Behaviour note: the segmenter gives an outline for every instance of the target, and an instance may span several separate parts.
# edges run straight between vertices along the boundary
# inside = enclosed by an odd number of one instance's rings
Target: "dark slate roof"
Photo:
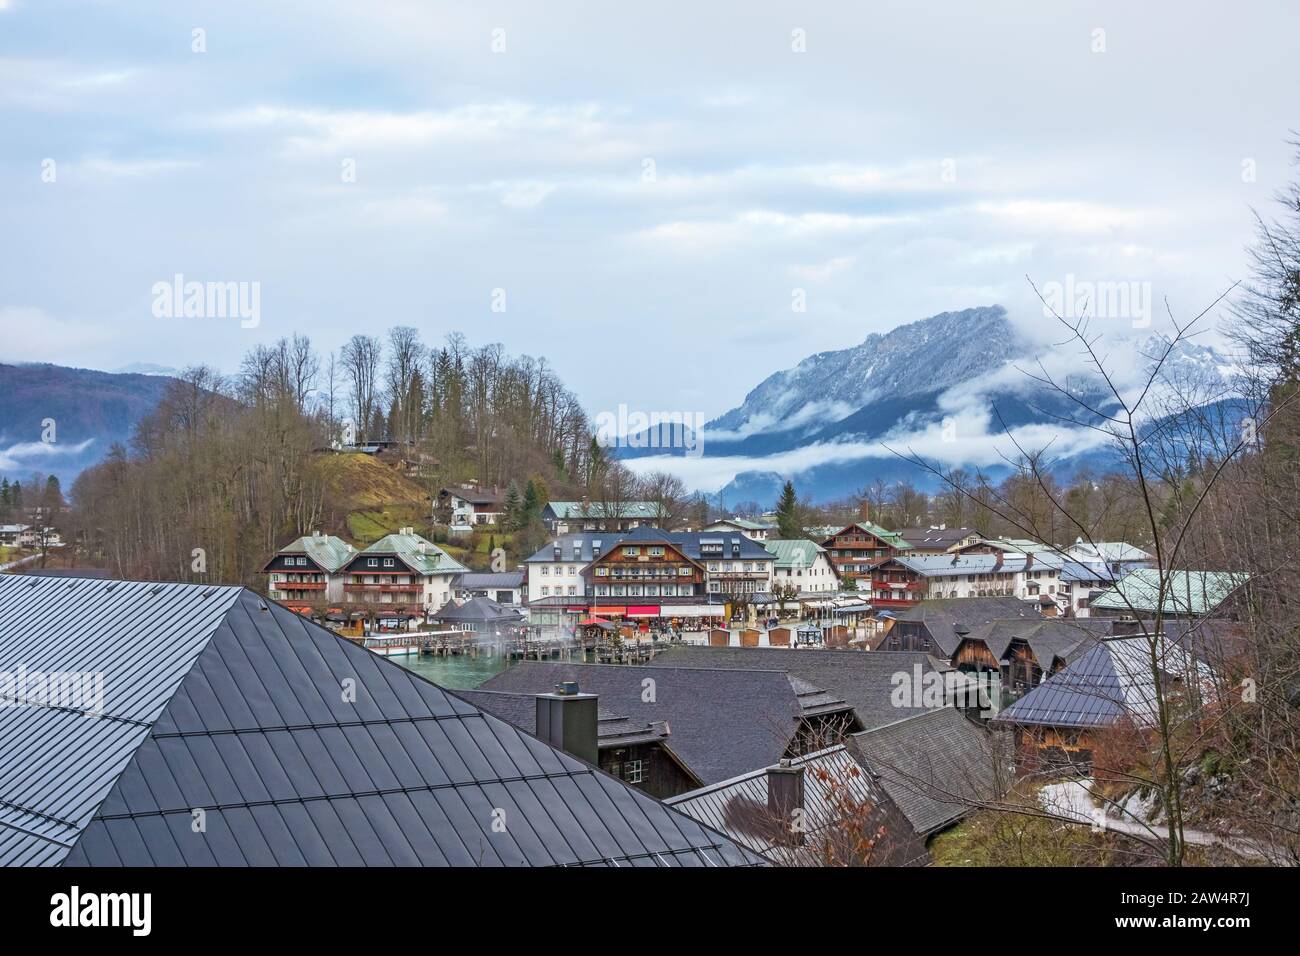
[[[515,607],[501,604],[488,598],[476,596],[459,605],[450,601],[433,616],[434,621],[445,623],[517,623],[523,620],[523,614]]]
[[[0,707],[0,864],[102,865],[735,865],[762,861],[729,840],[371,652],[249,591],[237,588],[0,577],[0,669],[99,670],[105,675],[105,716],[93,719],[75,710],[33,706]],[[506,832],[493,832],[494,811],[505,811]],[[205,826],[196,833],[193,809],[203,809]],[[355,681],[355,703],[343,700],[348,681]]]
[[[694,561],[725,560],[774,561],[774,556],[768,552],[763,542],[756,541],[737,531],[697,532],[671,532],[644,525],[622,533],[618,539],[602,538],[602,547],[597,557],[607,555],[618,547],[636,545],[649,545],[662,542],[673,545],[686,557]],[[723,552],[717,555],[702,555],[701,547],[704,542],[717,542],[722,544]]]
[[[664,721],[650,723],[617,715],[598,703],[597,735],[599,747],[622,747],[646,743],[668,743],[669,727]],[[536,695],[477,690],[461,690],[454,693],[485,711],[508,721],[517,727],[531,734],[536,732]]]
[[[655,657],[655,665],[686,667],[779,669],[832,693],[853,708],[864,728],[869,729],[927,709],[922,707],[897,708],[891,698],[894,689],[903,678],[911,682],[915,666],[920,667],[922,675],[947,668],[928,654],[909,651],[863,651],[855,650],[713,647],[698,645],[681,645],[668,648]]]
[[[924,865],[931,862],[923,842],[881,785],[841,744],[790,760],[791,766],[804,768],[804,844],[793,847],[783,840],[782,823],[768,806],[769,769],[765,768],[669,799],[669,804],[781,865],[844,865],[846,856],[869,853],[857,862],[874,866]],[[867,852],[863,842],[879,833],[876,846]],[[865,821],[857,815],[867,813]]]
[[[517,589],[523,587],[524,577],[524,571],[512,571],[508,572],[474,572],[462,574],[454,581],[454,587],[462,589]]]
[[[932,549],[939,548],[946,549],[972,535],[981,535],[978,530],[968,527],[936,528],[913,527],[900,529],[896,533],[915,548]]]
[[[593,549],[593,545],[598,541],[602,550],[610,543],[620,540],[627,532],[606,532],[594,531],[590,532],[566,534],[558,536],[527,558],[525,563],[539,562],[585,564],[590,563],[599,551]],[[555,556],[555,546],[558,542],[561,547],[561,557],[557,560]]]
[[[1097,640],[1109,634],[1112,624],[1110,620],[1102,618],[1064,619],[1059,618],[1015,618],[994,621],[966,635],[967,641],[982,641],[996,659],[1000,661],[1006,658],[1013,641],[1020,640],[1027,643],[1042,669],[1049,670],[1055,658],[1068,662],[1095,644]]]
[[[896,621],[912,621],[924,623],[937,649],[946,657],[950,658],[960,644],[961,637],[955,633],[955,627],[964,626],[972,632],[994,620],[1016,618],[1028,618],[1037,619],[1041,616],[1036,606],[1014,597],[982,597],[976,598],[927,599],[914,606],[894,612]]]
[[[927,836],[953,824],[985,802],[999,798],[1012,779],[1012,750],[1007,735],[990,732],[954,708],[944,708],[851,736],[849,745],[875,774],[918,833]]]
[[[597,694],[605,709],[642,722],[667,721],[673,750],[692,773],[706,783],[718,782],[776,762],[786,753],[802,717],[849,709],[843,702],[831,706],[825,694],[805,683],[796,684],[783,670],[723,669],[522,661],[487,680],[480,689],[530,694],[549,692],[561,681],[576,681],[583,692]],[[650,700],[643,699],[647,690],[654,690]]]
[[[1110,726],[1127,719],[1140,726],[1153,724],[1155,717],[1155,682],[1151,671],[1149,643],[1145,636],[1103,640],[999,713],[994,720],[998,725],[1020,725],[1081,728]],[[1208,682],[1213,677],[1211,671],[1171,642],[1162,641],[1158,657],[1162,673],[1169,681],[1182,682],[1192,677],[1193,683]]]

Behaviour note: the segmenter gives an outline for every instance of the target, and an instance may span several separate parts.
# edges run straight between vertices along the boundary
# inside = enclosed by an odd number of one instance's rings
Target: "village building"
[[[994,621],[1016,618],[1038,620],[1042,618],[1036,606],[1013,596],[944,599],[929,599],[906,608],[888,611],[884,626],[869,644],[871,650],[918,651],[930,654],[941,660],[951,661],[965,635]]]
[[[757,521],[738,517],[721,519],[710,524],[700,530],[707,532],[738,532],[756,541],[765,542],[774,537],[777,532],[776,525],[765,521]]]
[[[479,690],[526,694],[542,693],[566,682],[574,682],[584,693],[596,695],[605,709],[639,723],[666,722],[671,731],[671,749],[691,773],[706,785],[719,782],[838,741],[860,727],[849,705],[832,693],[777,670],[682,668],[661,666],[521,661],[490,678]]]
[[[1037,686],[1051,674],[1058,671],[1110,633],[1110,622],[1103,620],[1069,620],[1057,618],[1016,618],[992,621],[980,627],[958,634],[960,641],[952,656],[952,665],[963,672],[984,672],[995,675],[1002,695],[998,703],[1003,706]]]
[[[830,560],[827,550],[807,539],[770,539],[763,542],[765,549],[774,557],[772,581],[773,586],[784,585],[793,587],[801,594],[817,594],[839,591],[839,579],[835,566]]]
[[[1151,659],[1151,642],[1145,637],[1115,637],[1100,641],[993,718],[992,724],[1015,732],[1017,769],[1024,772],[1065,765],[1087,766],[1092,763],[1102,733],[1109,731],[1149,733],[1157,721],[1155,682]],[[1158,640],[1157,662],[1163,687],[1172,699],[1198,707],[1212,691],[1213,672],[1172,640]]]
[[[525,570],[516,570],[505,572],[468,572],[461,575],[453,581],[453,598],[459,602],[475,597],[484,597],[506,605],[519,605],[524,602],[525,582]]]
[[[1244,601],[1249,583],[1249,574],[1235,572],[1207,571],[1168,571],[1162,575],[1157,569],[1139,569],[1128,573],[1111,587],[1089,602],[1093,616],[1118,617],[1154,617],[1159,608],[1166,618],[1194,619],[1210,615],[1234,619],[1239,614],[1238,605]],[[1160,598],[1162,583],[1164,594],[1163,606]]]
[[[348,577],[343,568],[357,553],[351,545],[339,538],[317,532],[299,538],[282,547],[260,571],[267,576],[267,592],[270,597],[297,611],[307,611],[345,600],[344,584]]]
[[[975,543],[984,537],[978,530],[968,527],[956,527],[950,528],[942,524],[937,526],[905,528],[895,532],[911,546],[910,555],[931,555],[947,553]]]
[[[598,703],[596,733],[597,767],[628,785],[659,799],[666,799],[699,787],[701,783],[672,751],[670,727],[666,721],[647,722],[616,714]],[[456,692],[465,700],[531,734],[537,733],[537,699],[535,695],[476,690]]]
[[[439,509],[449,516],[448,526],[452,533],[467,533],[479,528],[487,528],[499,526],[504,520],[504,497],[498,489],[484,489],[471,485],[464,485],[451,488],[444,488],[439,491],[437,499]]]
[[[781,866],[923,866],[931,862],[922,840],[879,781],[844,744],[840,744],[797,757],[669,799],[667,803]]]
[[[626,531],[642,526],[659,524],[662,516],[662,509],[653,501],[628,501],[615,503],[593,502],[585,498],[579,501],[551,501],[543,508],[541,518],[549,533],[557,535],[591,531],[611,532]]]
[[[408,527],[386,536],[352,557],[342,568],[347,577],[344,587],[345,600],[352,603],[388,606],[395,612],[426,615],[441,608],[451,600],[453,581],[469,570],[432,543]]]
[[[1066,553],[1067,557],[1086,565],[1099,567],[1109,572],[1109,577],[1119,579],[1131,571],[1151,567],[1155,560],[1154,556],[1139,548],[1124,542],[1085,542],[1079,537]]]
[[[7,743],[0,773],[0,865],[89,867],[274,866],[765,866],[765,858],[556,746],[556,728],[581,723],[566,710],[583,702],[548,693],[538,705],[560,711],[535,737],[292,611],[240,587],[0,576],[0,672],[17,673],[38,646],[47,669],[72,674],[111,674],[111,692],[86,687],[57,706],[0,707],[0,737]],[[498,808],[510,827],[496,826]],[[70,613],[82,627],[68,628]]]
[[[1103,565],[1087,564],[1071,559],[1063,562],[1060,572],[1057,600],[1061,616],[1071,618],[1086,618],[1092,616],[1091,602],[1114,584],[1115,579],[1110,570]]]
[[[526,622],[523,612],[515,606],[505,605],[484,597],[475,597],[463,603],[449,602],[431,615],[431,621],[436,627],[461,631],[487,637],[504,638],[512,634]]]
[[[994,732],[957,710],[945,708],[913,716],[852,736],[848,746],[872,772],[921,838],[927,840],[992,802],[999,800],[1007,792],[1014,777],[1012,743],[1006,734]]]
[[[1012,596],[1050,609],[1053,614],[1059,610],[1057,603],[1063,559],[1048,552],[1030,553],[1008,552],[994,548],[991,553],[956,552],[948,555],[913,556],[903,555],[884,561],[875,570],[871,603],[884,608],[906,606],[926,599],[938,599]]]
[[[827,536],[821,543],[842,582],[847,586],[873,595],[873,600],[889,602],[894,600],[892,593],[881,599],[880,594],[884,589],[879,587],[875,569],[895,555],[911,551],[913,546],[896,533],[863,519]]]

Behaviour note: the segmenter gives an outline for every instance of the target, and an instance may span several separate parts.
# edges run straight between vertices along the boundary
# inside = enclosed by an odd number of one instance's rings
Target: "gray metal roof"
[[[348,640],[244,589],[0,577],[0,661],[9,667],[104,671],[106,718],[36,706],[0,708],[0,810],[0,862],[9,864],[128,865],[743,865],[763,861],[722,836]],[[193,827],[196,808],[204,811],[204,828]]]
[[[923,706],[898,707],[893,690],[903,682],[911,682],[918,667],[922,676],[943,669],[942,665],[927,653],[908,651],[861,651],[857,650],[711,647],[699,645],[678,645],[666,649],[655,658],[655,664],[672,667],[778,669],[833,694],[853,708],[864,728],[869,729],[930,709]]]
[[[0,575],[0,672],[10,675],[59,672],[103,675],[103,717],[86,716],[96,701],[64,699],[64,706],[23,705],[13,684],[0,685],[9,705],[0,708],[0,865],[50,865],[62,859],[135,752],[239,594],[239,588]]]
[[[927,836],[954,823],[986,802],[998,798],[1011,781],[1012,748],[1006,735],[989,732],[954,708],[946,708],[911,717],[852,737],[850,745],[875,774],[918,833]]]
[[[878,866],[924,865],[930,861],[923,842],[880,784],[842,744],[790,760],[791,766],[804,768],[803,845],[792,846],[781,837],[784,822],[775,817],[768,803],[769,771],[765,768],[669,799],[667,803],[782,865],[846,865],[845,857],[855,856],[860,864]],[[875,846],[867,853],[864,843],[875,837]]]

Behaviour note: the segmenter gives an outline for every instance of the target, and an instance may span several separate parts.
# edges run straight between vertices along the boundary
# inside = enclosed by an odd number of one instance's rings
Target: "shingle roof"
[[[896,621],[920,622],[924,624],[935,644],[945,657],[950,658],[960,644],[961,638],[956,632],[956,627],[963,626],[972,632],[994,620],[1016,618],[1040,619],[1041,615],[1036,606],[1014,597],[983,597],[976,598],[929,599],[894,613]]]
[[[1210,613],[1234,592],[1248,583],[1249,574],[1242,572],[1192,571],[1168,571],[1163,573],[1166,584],[1163,613],[1171,615],[1196,615]],[[1117,610],[1132,610],[1142,613],[1155,613],[1160,594],[1161,572],[1156,569],[1137,569],[1128,573],[1114,586],[1092,600],[1090,607]]]
[[[925,653],[908,651],[871,651],[820,649],[797,650],[778,648],[711,647],[699,645],[677,645],[662,652],[654,659],[657,665],[680,667],[779,669],[834,694],[852,707],[863,727],[869,729],[927,709],[923,706],[901,708],[895,704],[893,691],[903,681],[912,681],[917,667],[923,675],[943,669],[943,665]]]
[[[1152,555],[1137,547],[1125,542],[1099,542],[1087,543],[1080,539],[1069,549],[1071,554],[1081,556],[1086,559],[1098,559],[1108,562],[1134,562],[1154,559]]]
[[[668,723],[661,721],[651,723],[616,714],[598,702],[597,738],[600,747],[622,747],[643,743],[668,743],[670,734]],[[454,693],[476,706],[509,722],[528,733],[536,733],[536,695],[482,690],[461,690]]]
[[[488,680],[480,689],[532,694],[550,691],[558,682],[576,681],[583,692],[599,695],[602,707],[641,722],[667,721],[671,733],[672,749],[698,778],[708,784],[773,764],[785,754],[802,717],[828,711],[828,700],[805,684],[796,689],[789,676],[781,670],[722,669],[520,661]],[[846,711],[848,706],[840,702],[837,710]]]
[[[1049,669],[1055,657],[1067,662],[1110,632],[1112,621],[1102,618],[1069,619],[1053,618],[1014,618],[1007,620],[995,620],[965,636],[967,641],[982,641],[996,660],[1001,661],[1007,657],[1012,642],[1019,640],[1027,643],[1039,665],[1045,670]]]
[[[353,547],[338,537],[327,535],[309,535],[298,538],[279,550],[278,554],[304,554],[327,572],[335,572],[358,554]]]
[[[462,574],[470,570],[432,543],[416,533],[398,533],[388,534],[355,556],[353,560],[378,556],[395,556],[410,568],[420,574]],[[365,570],[364,565],[360,565],[359,570]]]
[[[998,725],[1032,725],[1081,728],[1110,726],[1125,718],[1140,726],[1152,724],[1155,718],[1155,685],[1150,662],[1150,645],[1146,637],[1110,638],[1099,643],[998,714],[994,720]],[[1172,681],[1185,681],[1189,676],[1198,685],[1211,679],[1211,671],[1171,642],[1161,641],[1158,657],[1162,674]]]
[[[0,766],[0,860],[6,864],[139,865],[732,865],[759,861],[733,842],[407,671],[272,602],[239,588],[0,577],[0,669],[102,670],[107,716],[93,720],[74,710],[29,706],[0,708],[0,735],[6,758]],[[504,812],[504,833],[492,824]]]
[[[956,822],[982,802],[995,799],[1006,789],[1011,777],[1011,749],[1005,735],[991,733],[952,707],[933,711],[852,736],[850,746],[879,777],[886,790],[919,834],[927,836]]]
[[[833,861],[844,865],[844,857],[864,853],[864,840],[880,834],[873,849],[859,863],[875,866],[926,865],[930,857],[915,831],[878,781],[840,744],[815,753],[791,759],[790,766],[804,768],[803,845],[793,846],[784,838],[784,824],[769,807],[769,771],[765,768],[669,799],[667,803],[782,865],[824,865]]]

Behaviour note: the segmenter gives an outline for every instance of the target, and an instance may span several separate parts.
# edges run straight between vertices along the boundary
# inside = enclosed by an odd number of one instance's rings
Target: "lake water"
[[[451,689],[474,689],[509,665],[509,661],[500,655],[476,657],[465,655],[429,655],[409,654],[392,657],[388,659],[441,686]]]

